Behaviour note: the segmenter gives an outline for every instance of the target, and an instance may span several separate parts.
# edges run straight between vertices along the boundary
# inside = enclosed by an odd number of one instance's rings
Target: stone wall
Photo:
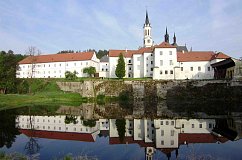
[[[165,99],[166,97],[167,90],[177,85],[177,82],[169,81],[121,81],[109,80],[111,81],[105,80],[107,81],[95,81],[73,82],[57,82],[57,84],[61,90],[68,92],[72,92],[79,93],[84,97],[94,97],[98,95],[113,96],[117,97],[123,92],[127,92],[132,93],[134,99],[138,99],[143,100],[144,98],[148,98],[153,97]]]
[[[61,90],[68,92],[74,92],[79,93],[84,97],[95,97],[98,95],[113,96],[117,97],[122,93],[131,93],[136,101],[138,100],[142,100],[147,99],[152,101],[156,101],[158,99],[163,100],[167,99],[167,91],[177,86],[194,86],[199,87],[204,86],[208,84],[221,84],[226,86],[231,85],[226,81],[220,80],[218,80],[190,81],[185,80],[181,81],[151,81],[153,80],[147,81],[135,81],[101,80],[95,80],[93,81],[89,80],[91,81],[75,82],[57,82],[57,84]]]

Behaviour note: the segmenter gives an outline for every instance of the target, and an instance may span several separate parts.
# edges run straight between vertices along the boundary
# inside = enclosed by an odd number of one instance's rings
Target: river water
[[[62,159],[68,156],[75,158],[98,159],[102,160],[113,159],[117,160],[134,159],[140,160],[147,159],[178,159],[182,160],[191,159],[219,159],[230,160],[242,159],[242,117],[240,112],[235,112],[231,111],[226,114],[220,115],[209,115],[205,113],[191,112],[187,113],[171,111],[166,108],[155,108],[139,107],[134,108],[124,107],[114,104],[104,106],[100,106],[93,104],[84,104],[78,107],[63,106],[59,107],[36,106],[0,111],[0,130],[1,134],[0,151],[7,154],[20,153],[31,159],[41,159],[45,160],[52,159]]]

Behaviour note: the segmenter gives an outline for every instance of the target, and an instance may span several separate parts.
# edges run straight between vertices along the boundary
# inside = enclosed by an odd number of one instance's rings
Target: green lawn
[[[19,107],[37,105],[47,105],[45,106],[54,105],[69,105],[78,106],[80,105],[82,101],[82,97],[79,94],[75,93],[54,92],[53,92],[40,92],[42,93],[30,94],[14,94],[0,95],[0,110],[8,108],[12,108]]]
[[[27,106],[43,105],[47,106],[60,105],[66,105],[79,106],[82,102],[82,98],[80,94],[76,93],[74,93],[64,92],[59,89],[54,80],[49,80],[33,79],[31,80],[27,80],[27,82],[29,86],[30,93],[26,94],[0,94],[0,110],[4,109],[20,107]]]

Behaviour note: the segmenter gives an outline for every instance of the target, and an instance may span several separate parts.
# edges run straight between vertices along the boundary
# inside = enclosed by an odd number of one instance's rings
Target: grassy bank
[[[9,108],[13,108],[27,106],[44,105],[48,106],[59,105],[66,105],[79,106],[82,102],[82,97],[77,93],[66,93],[60,90],[59,89],[57,85],[55,80],[35,79],[24,79],[23,82],[24,89],[21,89],[26,91],[29,93],[19,94],[0,94],[0,110]]]

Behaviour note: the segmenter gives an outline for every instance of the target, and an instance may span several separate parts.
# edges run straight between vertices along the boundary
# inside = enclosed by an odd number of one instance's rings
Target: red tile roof
[[[78,53],[74,53],[56,54],[45,55],[33,56],[29,56],[18,63],[21,64],[30,64],[34,62],[35,63],[40,63],[57,62],[75,61],[91,60],[91,59],[93,56],[94,52],[82,52]]]
[[[143,47],[139,49],[138,48],[137,53],[143,53],[141,54],[145,53],[149,53],[153,52],[154,47]]]
[[[122,141],[121,143],[119,137],[110,137],[109,140],[109,144],[127,144],[125,143],[132,144],[137,144],[141,147],[155,147],[155,144],[152,142],[145,142],[142,140],[134,140],[134,138],[132,137],[124,137],[123,143]]]
[[[212,58],[213,59],[226,59],[230,58],[230,57],[221,52],[214,54]]]
[[[124,50],[109,50],[109,57],[117,57],[121,54],[120,53],[124,54],[124,57],[132,57],[132,55],[136,52],[138,51],[136,50],[126,50],[128,51]]]
[[[179,62],[183,62],[200,61],[210,61],[214,59],[225,59],[230,58],[229,56],[225,55],[226,54],[220,52],[215,54],[214,52],[210,51],[194,51],[192,52],[177,52],[177,61]]]
[[[162,152],[167,155],[168,154],[177,149],[179,148],[164,148],[160,150],[162,151]]]
[[[146,47],[148,48],[143,47],[137,50],[126,50],[128,51],[124,50],[109,50],[109,57],[117,57],[121,54],[119,53],[123,53],[125,57],[130,58],[134,55],[132,54],[142,54],[146,52],[147,53],[151,53],[153,51],[153,47]]]
[[[217,141],[217,137],[209,133],[180,133],[179,136],[179,144],[184,144],[185,140],[186,142],[187,143],[216,143]]]
[[[28,136],[29,137],[33,137],[44,138],[51,139],[68,140],[82,141],[87,142],[94,142],[93,136],[91,134],[85,133],[79,133],[63,132],[46,131],[34,130],[20,129],[19,131],[24,134]]]
[[[166,42],[163,42],[158,45],[155,45],[154,48],[176,48],[176,46],[174,46]]]

